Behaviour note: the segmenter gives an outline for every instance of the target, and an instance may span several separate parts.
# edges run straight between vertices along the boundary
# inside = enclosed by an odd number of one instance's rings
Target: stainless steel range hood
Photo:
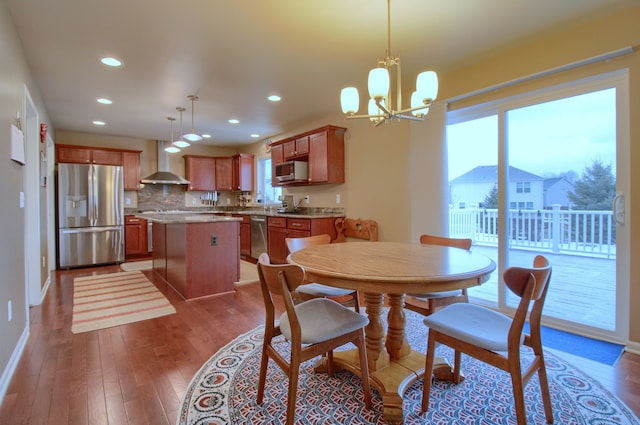
[[[189,181],[175,174],[171,173],[168,169],[168,162],[167,153],[165,150],[165,141],[158,141],[157,144],[158,171],[140,180],[140,182],[144,184],[189,184]]]

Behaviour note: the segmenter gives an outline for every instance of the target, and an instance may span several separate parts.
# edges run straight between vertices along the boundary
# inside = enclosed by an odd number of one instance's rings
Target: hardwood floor
[[[71,331],[73,277],[119,271],[118,265],[105,267],[53,272],[49,292],[41,306],[31,308],[31,336],[0,409],[0,424],[175,424],[182,396],[193,375],[210,356],[238,335],[263,323],[264,317],[260,287],[256,284],[238,286],[235,293],[185,302],[169,287],[151,272],[144,272],[167,297],[177,310],[176,314],[103,330],[73,335]],[[599,380],[629,406],[636,414],[640,416],[640,355],[625,354],[614,368],[579,358],[567,358],[570,362]]]

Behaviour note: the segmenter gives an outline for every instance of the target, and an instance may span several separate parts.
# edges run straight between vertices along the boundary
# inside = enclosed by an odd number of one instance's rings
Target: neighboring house
[[[490,166],[479,166],[460,176],[450,181],[450,203],[453,208],[462,208],[481,207],[486,197],[497,183],[497,165]],[[508,189],[509,209],[544,209],[544,178],[523,170],[510,166],[508,170],[509,187]]]
[[[563,209],[568,209],[573,205],[568,196],[568,193],[573,191],[574,185],[563,177],[557,177],[555,178],[548,178],[544,180],[544,208],[550,209],[554,205],[559,205]]]

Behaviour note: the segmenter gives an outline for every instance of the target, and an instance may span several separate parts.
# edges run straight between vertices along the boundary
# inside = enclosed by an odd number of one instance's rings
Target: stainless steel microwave
[[[308,181],[308,163],[304,161],[290,161],[282,163],[275,165],[275,177],[276,181],[282,183],[286,182],[303,181]]]

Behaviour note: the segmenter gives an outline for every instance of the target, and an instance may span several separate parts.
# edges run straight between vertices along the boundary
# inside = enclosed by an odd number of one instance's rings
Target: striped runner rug
[[[139,271],[131,271],[74,278],[72,333],[78,333],[107,328],[175,313],[175,309],[158,289]]]

